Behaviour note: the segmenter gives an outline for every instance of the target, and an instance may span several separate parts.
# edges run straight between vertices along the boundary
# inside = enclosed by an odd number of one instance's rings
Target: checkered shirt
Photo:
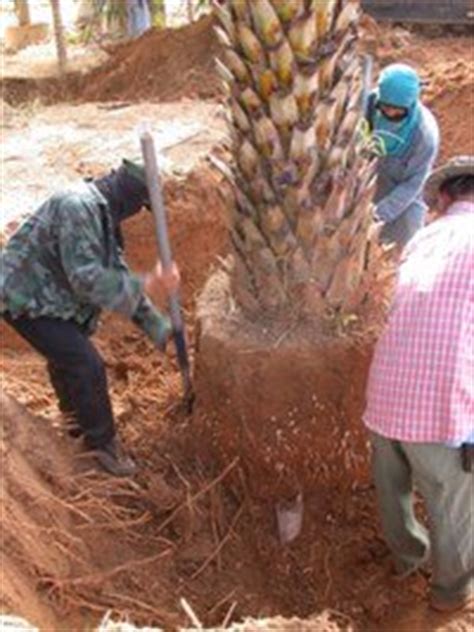
[[[458,445],[474,437],[474,202],[457,202],[450,207],[446,215],[418,232],[408,245],[402,259],[396,291],[386,328],[376,346],[369,376],[364,422],[368,428],[383,436],[400,441],[438,443]]]

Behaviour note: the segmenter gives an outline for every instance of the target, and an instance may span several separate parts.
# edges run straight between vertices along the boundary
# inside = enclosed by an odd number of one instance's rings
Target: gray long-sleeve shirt
[[[384,222],[391,223],[397,219],[414,204],[426,210],[427,206],[424,202],[422,193],[425,182],[431,170],[439,149],[439,130],[438,125],[433,115],[425,106],[421,106],[422,110],[420,127],[415,131],[411,144],[401,156],[386,156],[380,159],[378,169],[378,178],[375,199],[377,216]]]

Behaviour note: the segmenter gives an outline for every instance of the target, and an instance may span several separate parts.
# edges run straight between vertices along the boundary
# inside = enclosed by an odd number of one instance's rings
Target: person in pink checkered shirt
[[[387,325],[376,346],[369,375],[364,422],[370,431],[373,450],[373,468],[383,531],[394,558],[397,574],[404,577],[419,569],[432,556],[433,568],[430,604],[435,610],[445,612],[474,608],[474,231],[474,156],[461,156],[450,161],[431,175],[424,191],[428,203],[437,207],[439,217],[416,234],[406,247],[402,256],[396,290]],[[413,489],[415,485],[425,501],[430,526],[429,531],[415,518]]]

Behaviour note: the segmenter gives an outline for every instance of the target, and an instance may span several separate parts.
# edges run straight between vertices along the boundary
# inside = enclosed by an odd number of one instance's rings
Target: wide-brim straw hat
[[[474,176],[474,155],[455,156],[445,164],[432,172],[425,185],[424,192],[424,197],[426,201],[430,206],[434,206],[436,202],[439,190],[443,183],[452,178],[467,175]]]

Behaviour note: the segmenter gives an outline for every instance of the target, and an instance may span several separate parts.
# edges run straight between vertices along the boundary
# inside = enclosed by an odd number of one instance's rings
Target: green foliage
[[[150,6],[152,17],[152,22],[154,27],[161,28],[165,28],[165,5],[164,0],[150,0]]]

